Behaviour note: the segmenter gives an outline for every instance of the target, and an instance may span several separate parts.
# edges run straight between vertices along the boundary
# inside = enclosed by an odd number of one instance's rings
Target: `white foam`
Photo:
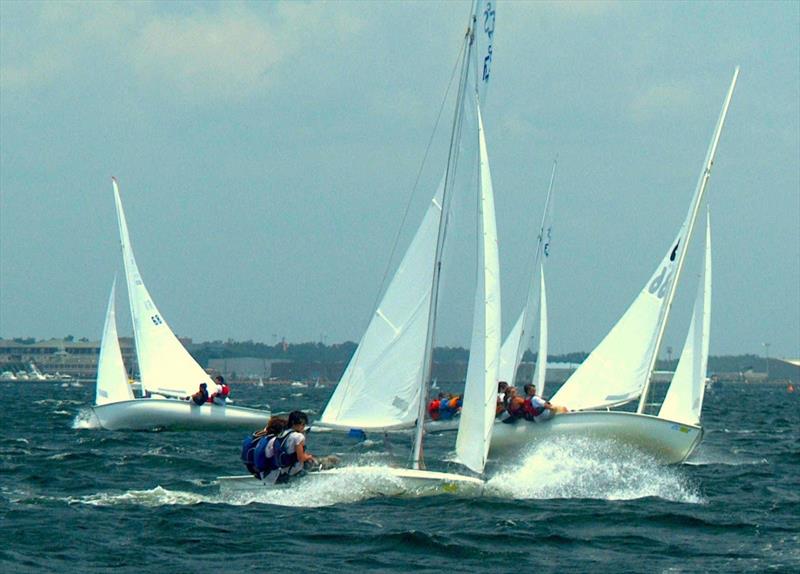
[[[78,412],[73,420],[72,425],[72,429],[98,429],[102,428],[98,419],[90,408],[84,408]]]
[[[72,504],[84,504],[94,506],[106,506],[129,505],[152,507],[168,505],[192,505],[210,501],[205,495],[189,492],[171,491],[157,485],[154,489],[146,490],[133,490],[118,494],[100,493],[79,497],[71,497],[66,500]]]
[[[674,501],[693,503],[703,503],[702,497],[681,472],[679,467],[665,467],[644,454],[612,442],[583,439],[564,438],[533,447],[520,466],[498,472],[488,481],[485,493],[489,496],[520,499],[584,498],[615,500],[627,500],[653,496]]]

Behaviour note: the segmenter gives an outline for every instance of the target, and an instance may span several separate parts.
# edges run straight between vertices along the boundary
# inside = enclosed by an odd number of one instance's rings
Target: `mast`
[[[477,18],[477,0],[471,13],[469,26],[465,35],[458,91],[451,133],[442,199],[442,210],[440,215],[434,264],[423,367],[420,383],[420,396],[412,454],[412,469],[419,469],[423,467],[422,445],[424,430],[424,421],[428,399],[427,391],[432,369],[432,357],[435,332],[443,246],[445,241],[450,202],[459,152],[470,58],[474,39],[474,31]]]
[[[651,380],[657,359],[678,283],[701,203],[704,197],[708,181],[710,177],[721,133],[739,74],[739,67],[737,66],[724,102],[706,157],[687,219],[684,225],[686,229],[685,234],[680,240],[681,244],[676,267],[668,292],[666,302],[662,309],[660,321],[654,346],[637,410],[637,413],[643,413],[645,407]]]
[[[509,384],[514,385],[518,368],[526,349],[525,341],[528,337],[533,325],[533,319],[531,311],[540,302],[535,300],[537,281],[537,277],[542,269],[541,261],[543,256],[548,257],[547,247],[550,241],[550,226],[546,229],[552,193],[557,170],[557,159],[555,159],[553,165],[544,208],[539,231],[530,288],[523,313],[522,321],[513,371]]]

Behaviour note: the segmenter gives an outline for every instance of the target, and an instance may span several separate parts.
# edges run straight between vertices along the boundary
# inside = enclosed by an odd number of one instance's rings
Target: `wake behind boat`
[[[215,388],[215,383],[188,352],[172,331],[157,308],[143,282],[131,247],[127,225],[116,179],[112,179],[137,356],[141,378],[142,398],[134,398],[124,369],[117,335],[114,306],[114,286],[111,292],[102,342],[98,370],[96,404],[92,409],[102,427],[111,430],[146,430],[156,428],[191,430],[216,429],[250,429],[264,425],[270,416],[270,412],[232,405],[223,397],[212,403],[200,404],[181,398],[189,398],[202,385],[209,389]]]

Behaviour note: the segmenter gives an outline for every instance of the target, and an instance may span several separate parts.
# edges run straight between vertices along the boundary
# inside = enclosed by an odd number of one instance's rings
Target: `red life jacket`
[[[534,407],[530,397],[525,399],[524,404],[524,414],[526,418],[532,419],[540,415],[544,412],[545,408],[543,407]]]
[[[433,400],[431,400],[428,406],[428,412],[432,420],[438,420],[440,416],[439,410],[440,408],[441,402],[438,398]]]

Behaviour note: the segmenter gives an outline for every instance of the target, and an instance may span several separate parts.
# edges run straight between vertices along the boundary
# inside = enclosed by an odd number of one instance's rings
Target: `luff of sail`
[[[141,278],[131,245],[126,221],[121,202],[117,180],[112,178],[129,300],[143,394],[145,391],[174,396],[184,396],[196,392],[200,383],[205,383],[211,388],[212,382],[209,376],[192,357],[174,334],[157,308]]]
[[[706,240],[704,262],[687,337],[675,372],[658,416],[662,418],[697,426],[700,422],[707,370],[710,330],[712,277],[711,260],[711,239],[710,214],[707,213]]]
[[[134,399],[128,379],[122,356],[118,338],[115,316],[115,294],[116,278],[112,284],[107,308],[98,362],[96,388],[95,404],[100,405]]]
[[[480,106],[477,106],[480,158],[480,196],[478,220],[478,278],[475,295],[473,328],[460,423],[456,443],[457,460],[475,472],[482,474],[488,453],[495,416],[497,374],[499,365],[501,308],[498,247],[493,190]]]
[[[431,292],[431,280],[438,228],[442,210],[441,203],[444,181],[443,179],[416,233],[368,326],[366,331],[321,417],[321,423],[346,428],[375,429],[411,427],[415,424],[420,398],[420,384]]]

